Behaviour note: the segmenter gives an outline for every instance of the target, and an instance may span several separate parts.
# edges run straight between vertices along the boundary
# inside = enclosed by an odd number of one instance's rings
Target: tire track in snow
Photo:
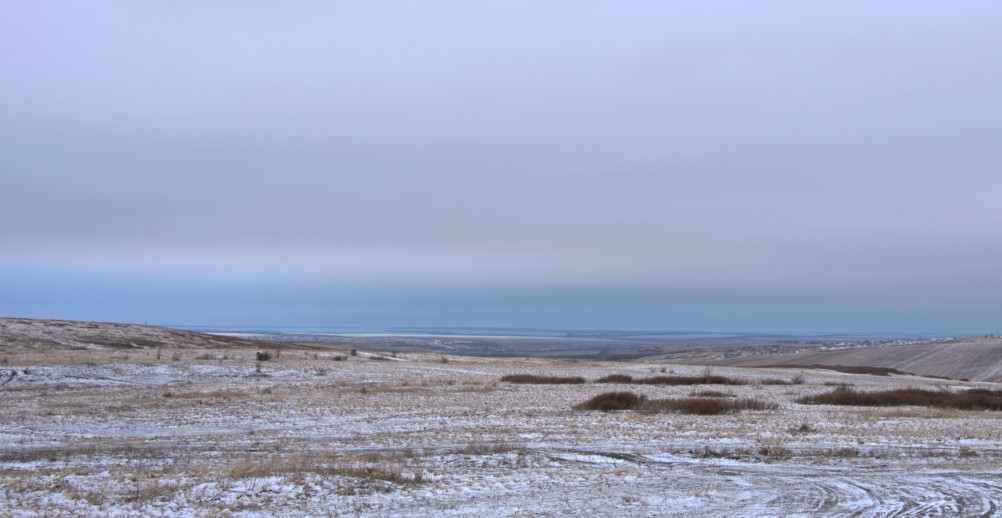
[[[692,458],[657,460],[616,452],[604,452],[593,449],[556,451],[522,450],[525,455],[562,463],[564,467],[554,470],[551,463],[544,478],[531,467],[508,474],[494,473],[495,480],[510,477],[504,493],[475,491],[462,495],[468,499],[490,499],[497,516],[533,515],[538,516],[565,516],[568,502],[575,502],[580,511],[608,513],[624,516],[849,516],[873,517],[979,516],[998,517],[1002,491],[1002,474],[997,470],[974,472],[941,471],[919,466],[883,466],[835,467],[787,462],[768,463],[699,461]],[[415,515],[427,513],[430,506],[440,509],[444,515],[473,516],[478,514],[445,494],[422,502],[422,507],[397,509],[404,514],[413,511]],[[483,486],[458,479],[453,482],[466,487]],[[592,470],[596,476],[588,476],[581,469]],[[518,509],[514,514],[500,511]],[[610,469],[620,473],[610,477]]]
[[[781,465],[769,465],[765,470],[759,467],[735,468],[757,488],[766,488],[770,495],[763,507],[771,512],[790,513],[805,512],[811,515],[887,516],[892,517],[960,516],[998,516],[997,502],[1002,498],[1002,480],[998,476],[979,479],[953,472],[934,472],[869,469],[861,469],[851,475],[842,470],[832,470],[805,466]]]

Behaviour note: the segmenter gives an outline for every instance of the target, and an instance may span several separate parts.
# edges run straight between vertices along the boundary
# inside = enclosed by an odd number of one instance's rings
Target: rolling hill
[[[18,318],[0,318],[0,348],[43,349],[117,349],[180,348],[230,348],[239,347],[262,348],[301,348],[305,347],[253,339],[214,335],[144,325],[54,320],[42,320]]]
[[[977,381],[1002,382],[1002,337],[980,337],[948,341],[935,341],[904,344],[896,344],[834,350],[820,350],[787,354],[748,355],[729,358],[707,359],[708,363],[732,366],[780,366],[812,365],[882,367],[920,375]]]

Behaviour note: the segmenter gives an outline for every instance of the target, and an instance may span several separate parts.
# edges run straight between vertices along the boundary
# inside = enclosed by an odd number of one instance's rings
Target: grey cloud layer
[[[833,293],[852,290],[929,291],[998,304],[1002,240],[998,240],[1002,118],[1002,70],[997,66],[1002,8],[993,2],[825,3],[788,2],[598,3],[314,3],[245,5],[231,2],[142,4],[33,2],[6,7],[0,30],[0,82],[0,169],[5,187],[0,195],[0,248],[6,261],[105,264],[137,268],[292,270],[326,279],[367,277],[466,282],[762,290]]]

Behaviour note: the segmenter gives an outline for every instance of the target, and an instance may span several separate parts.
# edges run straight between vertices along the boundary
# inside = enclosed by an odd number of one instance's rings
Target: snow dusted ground
[[[802,395],[829,391],[835,383],[847,383],[861,390],[894,387],[942,387],[953,390],[980,384],[918,378],[851,375],[836,372],[717,368],[714,373],[752,381],[740,386],[661,386],[596,384],[591,381],[609,374],[695,375],[702,367],[537,359],[464,358],[422,354],[383,355],[329,350],[281,352],[279,357],[259,364],[249,349],[171,350],[10,350],[0,353],[0,514],[7,516],[557,516],[571,515],[759,516],[1002,516],[1002,414],[917,408],[860,408],[800,405],[793,400]],[[625,390],[655,398],[682,397],[706,388],[780,404],[778,409],[719,416],[574,411],[571,407],[601,392]],[[498,381],[511,373],[587,377],[583,385],[518,385]],[[756,383],[769,377],[788,380],[799,374],[807,381],[795,386]]]

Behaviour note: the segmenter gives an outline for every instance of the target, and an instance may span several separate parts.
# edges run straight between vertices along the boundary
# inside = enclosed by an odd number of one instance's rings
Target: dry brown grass
[[[626,384],[633,383],[633,377],[629,375],[621,374],[612,374],[596,380],[596,383],[619,383]]]
[[[852,374],[864,374],[880,376],[888,376],[892,374],[901,375],[913,375],[909,373],[892,368],[871,366],[853,366],[812,364],[808,365],[796,365],[773,365],[755,366],[755,368],[786,369],[803,369],[826,370]]]
[[[595,410],[602,411],[625,410],[636,410],[646,414],[661,413],[674,413],[704,415],[716,415],[734,413],[743,410],[769,410],[778,408],[777,404],[754,399],[686,398],[648,399],[644,396],[628,392],[607,392],[594,397],[574,407],[577,410]]]
[[[985,410],[998,411],[1002,410],[1002,390],[972,389],[960,392],[936,391],[921,389],[909,388],[870,392],[860,392],[850,389],[839,389],[826,393],[798,398],[797,403],[857,406],[923,406],[941,408],[950,408],[962,410]]]
[[[744,385],[748,383],[744,380],[715,375],[702,375],[700,376],[657,376],[633,380],[637,384],[678,386],[711,384],[726,385]]]
[[[632,376],[623,374],[616,374],[610,375],[597,379],[595,383],[609,383],[632,384],[678,386],[711,384],[730,385],[746,385],[748,381],[716,375],[708,374],[696,376],[655,376],[644,378],[633,378]],[[792,384],[789,382],[782,382],[782,384]]]
[[[228,400],[237,399],[241,399],[251,397],[250,393],[240,390],[215,390],[217,391],[197,392],[192,392],[176,393],[168,391],[163,393],[162,397],[166,398],[181,399],[224,399]]]
[[[283,453],[237,460],[231,462],[220,467],[218,472],[223,476],[230,479],[253,478],[262,478],[280,475],[294,475],[315,474],[327,476],[336,476],[383,481],[403,485],[411,485],[423,482],[422,473],[407,473],[399,464],[381,459],[377,456],[369,459],[347,457],[331,452]]]
[[[587,381],[583,377],[577,376],[568,377],[550,376],[545,376],[525,374],[515,374],[511,375],[506,375],[501,378],[501,381],[512,383],[529,384],[583,384]]]
[[[768,378],[766,379],[762,379],[757,381],[758,384],[763,385],[791,385],[796,384],[792,381],[775,378]]]
[[[671,398],[669,399],[648,400],[641,406],[640,411],[647,413],[659,413],[663,412],[702,415],[717,415],[734,413],[744,410],[772,410],[778,408],[778,404],[749,398],[735,399],[703,398]]]
[[[505,453],[518,450],[524,447],[508,442],[498,442],[476,441],[454,450],[454,453],[464,455],[491,455]]]
[[[646,402],[646,397],[629,392],[607,392],[596,396],[574,407],[577,410],[590,410],[607,411],[637,409]]]
[[[689,395],[689,397],[712,398],[720,398],[735,397],[735,395],[731,393],[716,390],[708,389],[703,390],[692,391]]]

